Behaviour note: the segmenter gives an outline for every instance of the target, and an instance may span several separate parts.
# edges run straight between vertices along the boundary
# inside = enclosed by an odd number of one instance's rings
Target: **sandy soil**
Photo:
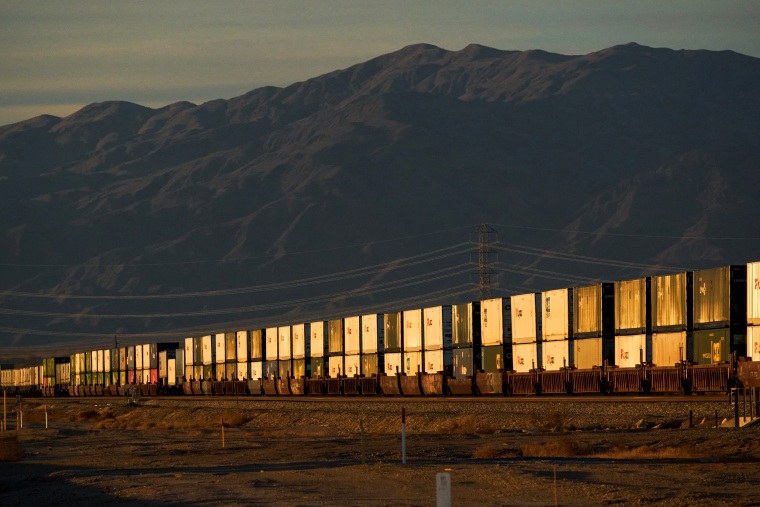
[[[760,424],[738,430],[713,427],[716,411],[720,420],[731,416],[732,410],[726,401],[637,402],[625,399],[610,403],[569,400],[500,400],[490,401],[406,400],[296,401],[240,399],[143,399],[137,406],[115,398],[25,401],[23,430],[0,433],[0,502],[2,506],[170,505],[436,505],[436,473],[449,472],[453,505],[733,505],[760,505]],[[407,412],[407,465],[401,465],[400,408]],[[44,402],[48,405],[48,430],[44,426]],[[689,428],[689,410],[693,415],[694,428]],[[12,414],[8,427],[16,428]]]

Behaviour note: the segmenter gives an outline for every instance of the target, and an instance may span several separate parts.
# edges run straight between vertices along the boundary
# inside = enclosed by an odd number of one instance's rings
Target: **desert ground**
[[[357,399],[165,398],[142,399],[135,404],[120,398],[34,399],[23,401],[23,428],[16,430],[16,412],[9,413],[8,431],[0,433],[0,506],[156,505],[415,506],[436,505],[436,473],[450,473],[452,505],[601,505],[727,506],[760,505],[760,424],[740,429],[714,427],[734,414],[727,399],[694,397],[680,400],[619,398],[549,399]],[[406,411],[406,465],[401,462],[401,408]]]

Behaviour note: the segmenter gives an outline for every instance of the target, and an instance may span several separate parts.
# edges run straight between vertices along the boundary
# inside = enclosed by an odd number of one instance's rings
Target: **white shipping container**
[[[657,366],[672,366],[686,359],[686,343],[687,334],[684,330],[680,332],[656,333],[652,334],[652,363]]]
[[[168,378],[168,352],[165,350],[159,353],[158,366],[158,375],[159,379],[164,379]]]
[[[218,364],[224,363],[226,359],[226,342],[225,333],[218,333],[214,335],[215,362]]]
[[[250,379],[250,362],[238,362],[236,370],[236,380],[246,380]]]
[[[760,361],[760,326],[749,326],[747,329],[747,356],[753,361]]]
[[[248,330],[236,331],[236,356],[239,362],[242,361],[248,362],[250,358],[249,347],[250,340]]]
[[[512,348],[513,352],[513,369],[517,372],[528,372],[539,367],[538,346],[538,342],[533,342],[529,343],[515,343]]]
[[[150,371],[149,369],[145,369],[141,371],[142,375],[142,383],[145,384],[150,384],[151,382],[150,375]]]
[[[214,364],[215,352],[215,344],[212,335],[206,335],[201,338],[201,344],[202,348],[201,352],[202,360],[202,364],[206,366]]]
[[[288,360],[292,358],[292,334],[290,326],[282,326],[277,328],[278,330],[278,345],[279,349],[278,354],[278,359],[283,360]]]
[[[184,347],[184,365],[193,365],[193,337],[190,338],[185,338]]]
[[[142,370],[144,366],[143,365],[143,350],[142,352],[143,344],[139,344],[134,346],[134,352],[135,370]]]
[[[646,334],[615,336],[615,365],[622,368],[630,368],[635,367],[647,359]]]
[[[279,342],[278,333],[278,329],[275,327],[266,328],[265,337],[266,337],[265,354],[266,355],[265,359],[268,361],[278,360],[279,356],[278,344]]]
[[[505,298],[496,298],[487,300],[481,301],[481,338],[483,346],[499,345],[511,342],[511,309],[509,299]]]
[[[361,342],[361,333],[360,316],[352,316],[344,319],[345,355],[351,355],[360,354],[361,352],[360,346]]]
[[[542,342],[542,362],[541,367],[547,371],[556,371],[566,366],[570,366],[569,341],[567,340],[555,340],[553,341],[546,341]]]
[[[746,280],[747,292],[747,323],[751,325],[760,325],[760,262],[752,262],[747,264],[747,276]]]
[[[308,354],[307,341],[310,335],[310,326],[307,322],[306,324],[297,324],[292,327],[292,352],[293,358],[298,359],[306,358]]]
[[[532,293],[514,296],[511,296],[512,320],[512,339],[513,343],[520,343],[529,344],[539,340],[539,330],[537,324],[537,317],[536,313],[537,307],[537,303],[541,295]]]
[[[319,321],[310,323],[310,353],[311,357],[324,357],[324,343],[327,323],[324,321]]]
[[[181,384],[181,379],[178,379],[177,370],[177,364],[178,362],[176,358],[169,358],[166,363],[167,373],[167,383],[169,386],[173,386]]]
[[[151,349],[155,350],[155,344],[143,344],[143,369],[157,368],[157,364],[152,359],[152,351]]]
[[[103,371],[109,373],[111,372],[111,350],[106,348],[103,352]]]
[[[328,364],[328,375],[332,378],[336,378],[345,374],[344,356],[333,356],[329,357]]]
[[[424,349],[429,350],[450,349],[452,346],[452,313],[451,306],[436,306],[423,309],[424,330],[423,328]]]
[[[444,370],[444,349],[438,349],[436,350],[425,350],[424,354],[425,366],[423,372],[429,374],[433,374],[445,371]]]
[[[418,351],[422,350],[423,341],[422,338],[422,309],[411,310],[403,311],[402,319],[404,328],[403,333],[404,338],[403,351]]]
[[[262,377],[263,365],[263,361],[251,361],[250,364],[250,379],[255,380],[260,380]]]
[[[574,351],[574,366],[579,369],[590,369],[603,366],[603,345],[601,336],[595,338],[575,339],[573,343]]]
[[[401,353],[387,353],[387,351],[384,355],[385,363],[385,373],[389,376],[395,376],[399,373],[403,373],[402,364],[402,360]]]
[[[354,354],[345,356],[345,375],[349,377],[357,376],[361,374],[361,356],[358,354]]]
[[[415,375],[422,370],[423,364],[423,354],[420,350],[415,352],[404,352],[403,357],[404,369],[403,371],[408,375]]]
[[[363,354],[369,354],[378,353],[380,345],[383,341],[384,323],[382,315],[374,314],[369,314],[361,316],[362,334],[362,342],[361,346]]]
[[[542,292],[542,336],[544,341],[548,341],[567,340],[570,336],[570,331],[572,323],[571,317],[572,293],[572,289],[566,288]]]

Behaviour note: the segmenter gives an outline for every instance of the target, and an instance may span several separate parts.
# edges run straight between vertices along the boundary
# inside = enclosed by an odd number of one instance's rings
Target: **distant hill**
[[[627,44],[577,57],[537,51],[505,51],[474,45],[453,52],[422,43],[283,88],[264,87],[235,98],[196,105],[184,102],[153,109],[125,102],[94,103],[65,118],[43,116],[0,128],[0,229],[2,233],[2,313],[0,359],[81,347],[107,347],[115,334],[134,342],[188,335],[199,329],[222,330],[475,299],[473,245],[466,245],[475,225],[486,222],[499,232],[496,296],[760,259],[760,224],[756,197],[760,175],[760,60],[732,52],[678,51]]]

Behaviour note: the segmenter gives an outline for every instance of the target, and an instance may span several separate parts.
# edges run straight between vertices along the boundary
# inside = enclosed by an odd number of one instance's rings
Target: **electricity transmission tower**
[[[498,232],[485,223],[477,226],[472,233],[477,236],[477,249],[475,253],[478,258],[478,266],[477,270],[479,287],[480,300],[489,299],[492,297],[492,274],[495,279],[494,285],[498,284],[498,276],[492,268],[492,259],[498,255],[496,251],[492,247],[493,243],[498,243]]]

